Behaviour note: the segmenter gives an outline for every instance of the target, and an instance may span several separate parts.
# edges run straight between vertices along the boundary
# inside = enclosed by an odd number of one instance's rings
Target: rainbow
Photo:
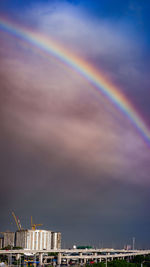
[[[150,145],[150,130],[147,126],[144,121],[137,112],[126,97],[121,93],[119,91],[109,80],[105,78],[103,74],[97,70],[92,66],[83,60],[69,52],[63,47],[59,45],[51,39],[38,33],[28,29],[22,27],[15,24],[11,22],[7,19],[0,17],[0,29],[9,33],[35,46],[60,60],[61,61],[66,64],[77,72],[89,81],[95,88],[109,99],[130,121],[142,136],[146,142]]]

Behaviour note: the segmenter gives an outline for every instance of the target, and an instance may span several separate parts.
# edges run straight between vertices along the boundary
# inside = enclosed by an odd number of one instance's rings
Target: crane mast
[[[33,220],[31,215],[31,228],[32,230],[36,230],[37,225],[38,226],[42,226],[42,224],[33,224]]]
[[[22,229],[21,225],[20,220],[16,218],[16,216],[14,212],[12,212],[12,215],[14,219],[16,224],[19,231]]]

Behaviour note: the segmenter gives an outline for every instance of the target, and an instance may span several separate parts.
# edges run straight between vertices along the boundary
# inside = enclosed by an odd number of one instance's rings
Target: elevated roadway
[[[150,254],[150,250],[133,250],[115,249],[111,249],[108,248],[104,249],[61,249],[41,250],[29,250],[25,249],[13,250],[0,250],[0,255],[8,255],[8,257],[12,256],[12,255],[16,256],[17,260],[21,255],[33,255],[38,257],[41,265],[46,264],[47,264],[48,257],[50,259],[54,258],[51,256],[47,256],[49,252],[50,253],[57,253],[57,264],[59,265],[66,261],[66,265],[67,264],[72,260],[83,264],[88,261],[93,260],[97,262],[105,261],[110,260],[108,261],[115,259],[128,259],[138,255],[146,255]]]

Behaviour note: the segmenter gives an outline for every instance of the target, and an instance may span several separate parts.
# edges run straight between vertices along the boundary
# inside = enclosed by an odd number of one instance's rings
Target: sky
[[[11,24],[48,38],[67,50],[72,55],[83,60],[92,66],[108,80],[116,88],[119,93],[123,94],[150,131],[150,83],[149,79],[150,59],[149,47],[150,41],[149,0],[129,0],[125,1],[113,0],[74,0],[70,1],[46,0],[0,0],[0,149],[0,211],[0,231],[10,230],[15,232],[16,226],[11,214],[12,210],[19,217],[23,228],[29,228],[31,214],[35,223],[43,223],[42,228],[62,232],[62,247],[69,247],[73,245],[91,245],[97,247],[108,247],[121,248],[126,244],[130,244],[135,236],[135,248],[150,248],[150,234],[149,230],[150,222],[149,208],[150,196],[150,142],[146,142],[142,134],[122,111],[113,104],[114,103],[77,71],[66,64],[60,59],[1,27],[1,17]]]

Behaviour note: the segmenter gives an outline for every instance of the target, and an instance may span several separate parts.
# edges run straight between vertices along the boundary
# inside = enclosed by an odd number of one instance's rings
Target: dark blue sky
[[[101,18],[112,19],[116,21],[122,19],[126,19],[130,26],[135,28],[139,34],[144,34],[145,42],[146,40],[148,47],[150,42],[150,19],[149,21],[150,2],[147,0],[143,1],[139,0],[129,0],[125,1],[115,0],[93,0],[95,1],[89,0],[75,0],[70,1],[64,0],[60,1],[56,0],[21,0],[23,1],[17,0],[12,1],[10,0],[0,0],[0,11],[10,15],[17,16],[21,17],[21,15],[25,10],[29,10],[36,4],[41,4],[45,5],[48,4],[52,5],[66,3],[70,3],[75,6],[79,7],[81,9],[86,13],[92,17],[91,19],[97,18]]]
[[[34,4],[39,4],[37,3],[45,4],[49,3],[50,4],[58,3],[62,4],[67,2],[84,9],[85,11],[90,13],[91,15],[101,17],[101,16],[106,17],[106,18],[111,17],[115,19],[122,17],[125,17],[134,23],[141,25],[143,25],[144,30],[147,25],[148,28],[150,24],[149,19],[149,14],[150,4],[148,0],[143,1],[139,0],[126,0],[128,1],[112,0],[107,1],[105,0],[93,0],[95,1],[89,0],[81,0],[69,1],[47,0],[44,1],[40,0],[21,0],[23,1],[17,0],[12,1],[8,0],[1,0],[0,3],[1,10],[2,12],[2,8],[6,12],[13,12],[18,11],[23,12],[24,8],[30,9]]]

